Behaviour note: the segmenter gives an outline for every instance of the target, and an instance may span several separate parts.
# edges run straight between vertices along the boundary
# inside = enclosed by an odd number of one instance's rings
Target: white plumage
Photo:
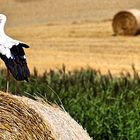
[[[18,45],[19,43],[23,43],[23,42],[13,39],[5,34],[4,29],[5,24],[7,19],[5,15],[4,14],[0,14],[0,53],[7,56],[7,58],[11,58],[9,57],[13,58],[13,57],[10,51],[10,47],[11,49],[13,45]]]

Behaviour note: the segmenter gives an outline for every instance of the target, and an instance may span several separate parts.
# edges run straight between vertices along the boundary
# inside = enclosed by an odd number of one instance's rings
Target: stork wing
[[[28,45],[20,43],[17,45],[13,45],[11,48],[5,47],[8,53],[10,52],[10,57],[6,57],[8,56],[6,52],[1,53],[1,50],[0,52],[0,56],[1,58],[5,63],[7,67],[8,68],[15,79],[21,81],[21,80],[25,80],[28,81],[28,77],[30,77],[30,73],[29,69],[27,65],[25,54],[23,47],[26,47],[26,49]]]

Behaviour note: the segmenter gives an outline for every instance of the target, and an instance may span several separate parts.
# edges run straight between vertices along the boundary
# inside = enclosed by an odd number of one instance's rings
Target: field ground
[[[113,36],[111,25],[111,21],[104,22],[82,23],[81,24],[59,25],[34,26],[26,28],[18,27],[20,28],[12,28],[8,29],[9,34],[11,34],[15,37],[20,38],[26,42],[30,43],[31,48],[26,50],[29,65],[32,70],[36,66],[38,70],[41,75],[45,70],[52,69],[57,69],[62,67],[62,64],[65,64],[68,70],[79,69],[82,67],[87,67],[89,66],[96,69],[100,69],[102,73],[106,73],[109,69],[113,74],[118,74],[122,71],[131,71],[131,65],[134,64],[136,68],[139,72],[140,68],[140,36],[134,37],[119,37]],[[26,37],[29,36],[29,38]]]
[[[112,25],[112,17],[118,10],[130,8],[138,8],[140,2],[137,0],[134,2],[130,1],[124,2],[120,2],[119,0],[110,2],[106,0],[104,2],[100,2],[89,0],[85,2],[85,0],[73,1],[59,0],[54,4],[51,0],[31,1],[20,0],[16,0],[9,2],[5,0],[1,2],[1,11],[5,13],[10,17],[6,26],[6,31],[11,37],[20,39],[24,41],[30,45],[30,49],[26,50],[28,61],[31,70],[32,72],[34,67],[36,67],[41,75],[45,70],[62,68],[62,64],[65,64],[68,70],[80,69],[82,67],[91,67],[95,69],[100,69],[102,73],[107,73],[109,69],[113,74],[118,74],[122,71],[131,71],[131,65],[134,64],[137,70],[140,71],[140,36],[132,37],[119,37],[113,36]],[[1,65],[3,68],[3,63]]]

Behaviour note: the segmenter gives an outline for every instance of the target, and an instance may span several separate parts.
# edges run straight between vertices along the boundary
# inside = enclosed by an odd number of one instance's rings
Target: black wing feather
[[[19,43],[19,45],[25,48],[29,48],[29,46],[28,45],[23,43]]]
[[[13,45],[11,49],[10,50],[13,57],[14,58],[8,58],[4,55],[0,54],[1,59],[4,61],[7,67],[10,71],[14,78],[19,81],[24,80],[28,81],[29,76],[30,78],[30,73],[29,69],[27,65],[26,58],[24,57],[25,53],[23,49],[24,46],[25,48],[26,44],[22,45],[24,44],[20,43],[17,45]]]

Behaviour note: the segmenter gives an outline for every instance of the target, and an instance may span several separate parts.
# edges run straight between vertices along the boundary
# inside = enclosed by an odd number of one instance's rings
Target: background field
[[[30,49],[26,50],[28,61],[31,70],[31,72],[36,65],[41,75],[45,70],[51,69],[49,68],[55,69],[59,68],[64,64],[66,65],[67,69],[71,70],[89,66],[95,69],[100,69],[102,73],[106,73],[109,69],[113,74],[117,74],[123,71],[131,71],[131,65],[134,63],[137,70],[140,71],[140,62],[139,64],[140,56],[140,36],[132,37],[113,37],[112,25],[111,25],[113,16],[120,10],[126,9],[139,8],[140,6],[140,0],[130,1],[132,0],[124,1],[117,0],[115,1],[110,1],[106,0],[102,1],[90,0],[59,0],[55,1],[49,0],[15,0],[11,1],[7,0],[2,0],[0,3],[0,12],[4,13],[8,16],[8,20],[6,26],[6,31],[10,36],[26,42],[32,47]],[[3,62],[0,66],[3,67]]]

